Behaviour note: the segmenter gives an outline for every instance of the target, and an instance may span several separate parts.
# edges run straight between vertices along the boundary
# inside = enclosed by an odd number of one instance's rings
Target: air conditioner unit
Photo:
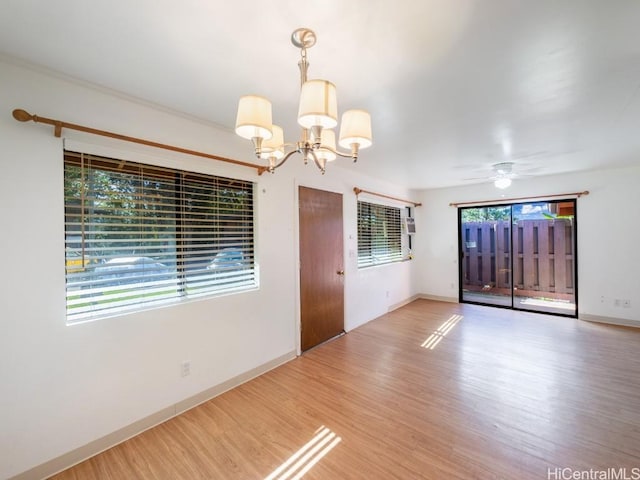
[[[416,233],[415,223],[415,219],[412,217],[405,217],[404,220],[403,224],[404,228],[404,232],[405,234],[412,235]]]

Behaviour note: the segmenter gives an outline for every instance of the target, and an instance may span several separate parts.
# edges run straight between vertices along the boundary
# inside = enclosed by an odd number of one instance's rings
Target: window
[[[194,298],[255,288],[253,182],[231,179],[65,151],[64,165],[66,298],[68,324],[176,302],[186,298]]]
[[[402,261],[402,255],[401,209],[394,207],[358,201],[358,268],[381,264]]]

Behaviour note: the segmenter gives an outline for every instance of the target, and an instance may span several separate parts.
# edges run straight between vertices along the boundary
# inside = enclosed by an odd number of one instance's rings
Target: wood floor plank
[[[580,320],[477,306],[418,300],[317,348],[292,361],[66,471],[52,477],[57,480],[80,479],[293,479],[303,476],[307,479],[544,479],[549,468],[567,467],[579,470],[617,468],[640,468],[640,329],[586,323]]]

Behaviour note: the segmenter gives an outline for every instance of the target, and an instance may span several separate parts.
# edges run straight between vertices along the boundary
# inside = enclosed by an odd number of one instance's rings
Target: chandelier
[[[272,103],[264,97],[256,95],[248,95],[240,98],[238,106],[235,131],[238,135],[253,142],[256,157],[269,161],[268,170],[272,173],[289,159],[295,152],[301,154],[305,164],[311,161],[324,173],[327,162],[335,160],[338,156],[357,160],[360,149],[366,148],[372,145],[371,122],[369,113],[363,110],[348,110],[342,114],[338,144],[349,151],[343,152],[336,149],[336,136],[333,128],[337,126],[338,115],[335,85],[329,81],[317,79],[307,80],[309,64],[307,60],[307,50],[316,44],[316,35],[311,29],[299,28],[291,34],[291,43],[300,49],[301,57],[299,64],[301,88],[297,123],[302,127],[300,140],[295,143],[285,143],[283,129],[272,123]]]

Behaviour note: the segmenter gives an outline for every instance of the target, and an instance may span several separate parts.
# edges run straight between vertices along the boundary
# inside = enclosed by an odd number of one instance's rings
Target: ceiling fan
[[[503,189],[508,188],[511,184],[513,179],[517,177],[527,176],[527,174],[515,171],[516,163],[511,161],[506,161],[493,164],[491,166],[490,175],[483,177],[466,178],[465,180],[493,180],[494,184],[497,188]]]

